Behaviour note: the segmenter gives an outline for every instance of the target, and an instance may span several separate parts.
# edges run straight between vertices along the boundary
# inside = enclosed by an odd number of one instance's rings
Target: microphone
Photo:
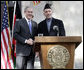
[[[59,31],[58,26],[53,26],[53,30],[57,32],[57,36],[59,36]]]

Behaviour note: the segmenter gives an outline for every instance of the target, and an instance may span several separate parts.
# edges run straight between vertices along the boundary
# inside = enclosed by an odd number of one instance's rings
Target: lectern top
[[[69,43],[76,43],[76,47],[77,46],[81,43],[81,36],[42,36],[40,37],[36,36],[35,39],[35,43],[41,43],[39,44],[48,43],[66,43],[64,42]]]

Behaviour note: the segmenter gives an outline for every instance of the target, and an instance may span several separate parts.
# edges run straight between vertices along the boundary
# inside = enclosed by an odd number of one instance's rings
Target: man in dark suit
[[[42,21],[38,24],[38,34],[43,34],[43,36],[65,36],[65,31],[64,26],[62,20],[56,19],[52,17],[52,10],[50,6],[50,4],[46,4],[43,11],[44,11],[44,16],[45,14],[46,19]]]
[[[33,47],[34,42],[34,38],[37,34],[37,23],[35,21],[31,20],[32,18],[33,12],[32,8],[28,7],[27,6],[24,10],[25,18],[20,19],[15,25],[14,32],[14,37],[16,40],[16,69],[33,69],[34,67],[34,55],[35,57],[34,49],[34,45]]]

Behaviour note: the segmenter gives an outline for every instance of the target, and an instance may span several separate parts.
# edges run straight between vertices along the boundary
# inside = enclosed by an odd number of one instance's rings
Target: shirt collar
[[[50,19],[46,19],[46,23],[50,23],[51,25],[52,19],[53,18],[48,18]]]
[[[25,18],[28,24],[28,21],[32,21],[30,20],[28,20],[25,16]]]
[[[52,21],[52,17],[48,19],[46,19],[46,22],[49,22],[47,21],[51,22]]]

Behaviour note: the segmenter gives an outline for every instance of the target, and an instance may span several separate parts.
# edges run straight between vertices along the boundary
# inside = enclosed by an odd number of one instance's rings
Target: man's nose
[[[49,14],[50,14],[50,12],[46,12]]]
[[[32,13],[27,13],[30,15],[32,15]]]

